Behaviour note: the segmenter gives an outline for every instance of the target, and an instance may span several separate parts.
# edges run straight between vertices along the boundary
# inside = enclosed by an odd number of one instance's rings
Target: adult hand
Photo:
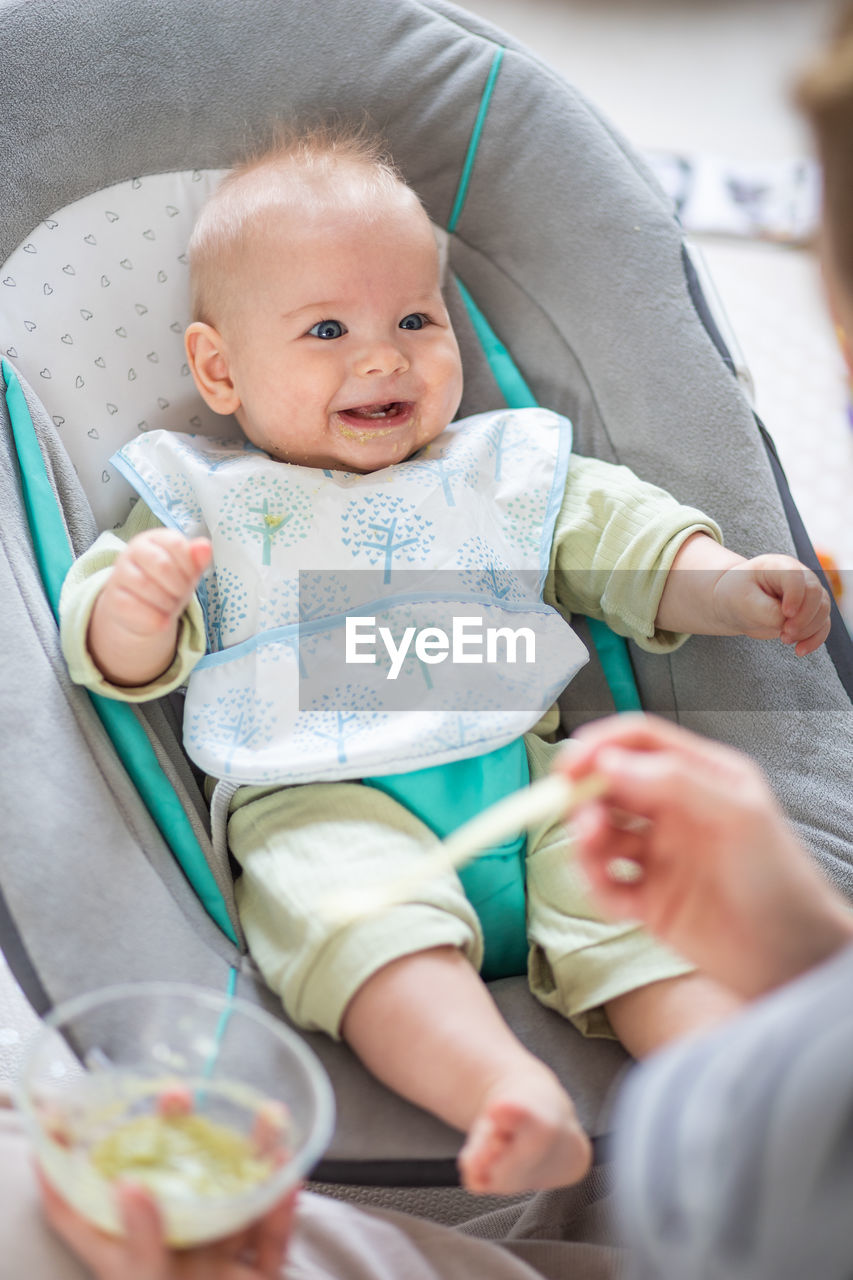
[[[784,982],[825,959],[853,939],[853,915],[820,876],[780,812],[761,772],[742,754],[651,716],[625,715],[584,727],[555,766],[575,781],[595,772],[605,780],[605,794],[582,807],[575,820],[579,857],[603,912],[613,917],[636,919],[710,976],[748,998]]]
[[[291,1192],[263,1217],[242,1232],[204,1246],[178,1251],[170,1250],[164,1242],[162,1223],[155,1202],[145,1189],[127,1184],[116,1189],[125,1236],[120,1238],[107,1235],[91,1225],[67,1204],[37,1167],[44,1212],[48,1222],[80,1261],[90,1268],[96,1280],[278,1280],[291,1231],[297,1192]]]

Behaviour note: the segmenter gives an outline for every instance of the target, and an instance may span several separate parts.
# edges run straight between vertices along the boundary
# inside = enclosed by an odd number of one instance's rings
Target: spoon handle
[[[384,884],[329,895],[319,907],[325,917],[343,923],[406,901],[412,892],[437,875],[462,865],[484,850],[498,845],[520,831],[568,817],[577,807],[603,793],[606,784],[602,778],[592,775],[576,784],[562,775],[551,773],[530,786],[518,790],[482,812],[459,828],[443,841],[438,850],[406,873]]]

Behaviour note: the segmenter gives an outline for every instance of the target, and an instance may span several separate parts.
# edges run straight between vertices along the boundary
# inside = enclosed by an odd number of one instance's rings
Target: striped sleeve
[[[664,490],[640,480],[629,468],[572,454],[563,503],[556,522],[546,600],[565,613],[579,613],[605,622],[617,633],[635,640],[641,647],[653,652],[668,652],[682,644],[687,636],[655,629],[655,619],[667,575],[680,546],[694,533],[702,532],[722,543],[719,526],[697,509],[683,505]]]

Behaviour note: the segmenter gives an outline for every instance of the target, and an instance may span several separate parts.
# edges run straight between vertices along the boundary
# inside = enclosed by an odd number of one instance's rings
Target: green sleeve
[[[687,635],[657,630],[654,624],[669,569],[681,545],[694,533],[703,532],[722,544],[722,534],[717,524],[695,508],[683,506],[666,491],[640,480],[629,468],[572,454],[562,506],[557,519],[551,555],[551,569],[544,599],[565,614],[576,613],[603,621],[618,634],[630,638],[649,652],[668,652],[682,645]]]
[[[144,702],[163,696],[183,684],[207,647],[201,606],[194,596],[180,622],[176,656],[170,667],[155,681],[140,687],[117,686],[107,682],[92,660],[86,642],[90,618],[95,601],[106,581],[115,561],[132,536],[147,530],[163,526],[142,501],[137,501],[123,526],[101,534],[88,550],[74,563],[63,584],[60,602],[60,629],[62,649],[73,681],[107,697],[126,702]]]

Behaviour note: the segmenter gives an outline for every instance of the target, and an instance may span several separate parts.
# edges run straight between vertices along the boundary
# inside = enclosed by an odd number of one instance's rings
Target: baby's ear
[[[185,345],[190,369],[198,390],[208,406],[216,413],[226,415],[234,413],[240,404],[240,399],[233,382],[223,341],[217,330],[205,322],[193,321],[185,331]]]

